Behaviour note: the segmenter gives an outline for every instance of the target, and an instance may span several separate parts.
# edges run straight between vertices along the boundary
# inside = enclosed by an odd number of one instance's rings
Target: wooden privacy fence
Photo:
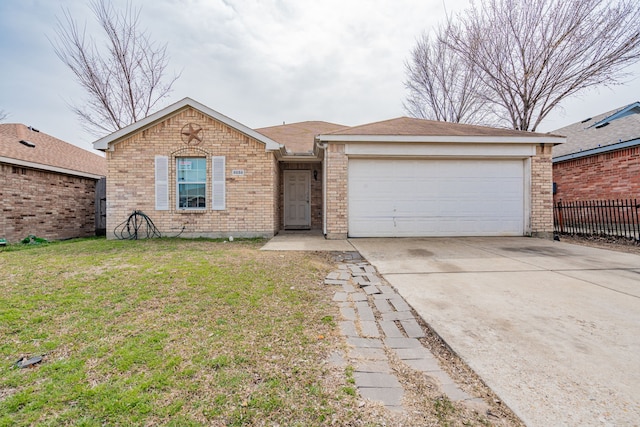
[[[558,233],[604,235],[629,238],[637,241],[640,240],[640,202],[635,199],[623,199],[625,200],[589,201],[563,202],[559,200],[554,206],[554,231]]]

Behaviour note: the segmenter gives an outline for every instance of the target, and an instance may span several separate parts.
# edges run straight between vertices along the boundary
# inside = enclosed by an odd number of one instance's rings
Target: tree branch
[[[130,0],[122,11],[116,11],[108,0],[92,0],[90,7],[102,31],[102,37],[100,45],[92,38],[86,38],[86,27],[80,28],[68,10],[63,10],[63,19],[57,18],[56,37],[51,43],[57,56],[74,74],[78,83],[85,89],[88,98],[83,102],[74,102],[69,106],[79,118],[84,128],[97,137],[122,128],[149,115],[163,98],[167,97],[174,82],[179,78],[179,74],[165,82],[165,75],[168,62],[165,45],[156,45],[144,31],[139,30],[140,9],[133,9]]]

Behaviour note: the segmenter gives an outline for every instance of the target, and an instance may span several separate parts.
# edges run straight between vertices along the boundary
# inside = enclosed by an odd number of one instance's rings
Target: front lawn
[[[178,425],[323,425],[335,421],[338,425],[366,423],[346,374],[325,362],[330,351],[343,345],[335,324],[338,310],[322,280],[333,265],[322,255],[294,252],[259,252],[262,242],[222,242],[206,240],[159,239],[142,241],[107,241],[99,238],[29,247],[23,250],[0,250],[0,425]],[[43,362],[28,369],[15,368],[16,359],[44,354]]]

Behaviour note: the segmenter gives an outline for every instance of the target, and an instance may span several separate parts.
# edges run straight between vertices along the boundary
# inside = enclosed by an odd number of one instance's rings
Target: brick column
[[[533,237],[553,239],[553,203],[552,184],[553,180],[552,173],[552,144],[541,144],[536,147],[536,156],[532,158],[531,165],[531,233]]]
[[[327,235],[327,239],[346,239],[348,231],[347,208],[347,173],[348,159],[345,153],[345,145],[329,143],[325,153],[325,160],[327,168],[327,178],[326,199],[327,207],[326,211]]]

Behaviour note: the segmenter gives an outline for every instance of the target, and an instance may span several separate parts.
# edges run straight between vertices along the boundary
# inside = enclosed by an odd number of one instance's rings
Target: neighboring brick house
[[[554,131],[551,133],[566,136],[568,142],[553,148],[553,178],[556,191],[553,199],[567,202],[578,201],[640,198],[640,102],[635,102],[624,107],[595,116]]]
[[[10,242],[16,242],[30,235],[48,239],[63,239],[96,235],[95,189],[97,181],[106,175],[106,160],[102,157],[22,124],[0,124],[0,237]]]
[[[253,130],[189,98],[184,99],[96,142],[94,148],[105,151],[108,165],[107,194],[107,237],[115,238],[114,228],[136,210],[144,211],[164,235],[181,233],[186,237],[271,237],[281,230],[298,229],[321,229],[327,238],[398,236],[533,235],[550,237],[553,229],[551,183],[551,147],[565,139],[550,135],[405,118],[352,127],[323,122],[304,122]]]

